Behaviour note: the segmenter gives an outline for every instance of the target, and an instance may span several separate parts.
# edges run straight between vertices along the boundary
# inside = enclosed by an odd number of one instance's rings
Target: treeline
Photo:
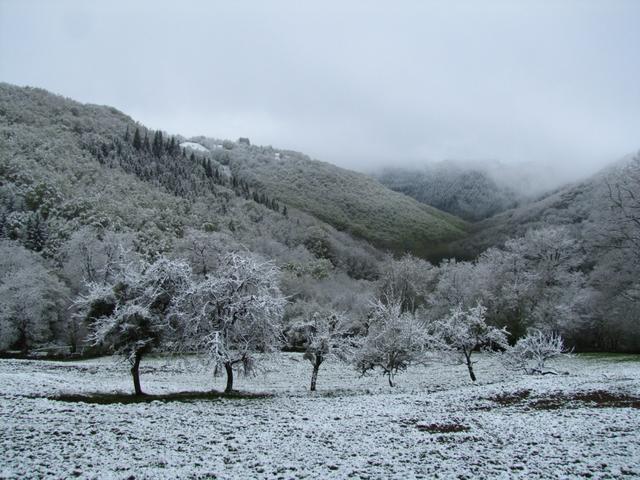
[[[286,205],[282,205],[275,199],[251,187],[245,179],[232,174],[223,175],[220,171],[221,165],[206,154],[187,153],[186,148],[181,148],[179,139],[174,136],[166,136],[160,130],[152,132],[137,125],[132,135],[128,124],[122,137],[114,136],[107,139],[91,137],[84,139],[83,146],[91,152],[100,163],[112,167],[116,165],[128,173],[134,174],[143,180],[163,187],[172,194],[187,198],[192,198],[208,193],[217,195],[216,186],[223,186],[230,189],[238,195],[261,204],[274,211],[287,215]]]

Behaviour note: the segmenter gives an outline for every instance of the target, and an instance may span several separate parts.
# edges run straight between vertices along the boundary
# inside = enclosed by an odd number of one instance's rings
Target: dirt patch
[[[524,401],[528,399],[531,394],[531,390],[520,390],[518,391],[501,393],[488,398],[488,400],[495,402],[502,406],[510,406]]]
[[[442,434],[449,433],[466,432],[470,430],[470,428],[460,424],[453,423],[449,424],[417,424],[416,427],[419,431],[421,431],[433,434]]]
[[[625,394],[599,390],[597,391],[580,392],[569,394],[561,393],[539,398],[529,402],[528,406],[535,409],[544,410],[551,410],[563,408],[577,408],[581,407],[604,408],[633,408],[640,409],[640,397],[636,397]]]
[[[484,399],[495,403],[502,407],[505,407],[522,404],[527,408],[531,408],[541,410],[551,410],[563,408],[582,408],[586,407],[595,408],[640,408],[640,397],[633,396],[621,393],[615,393],[602,390],[568,393],[559,392],[545,396],[533,397],[531,390],[521,390],[513,392],[507,392],[492,396]],[[491,406],[485,404],[476,408],[479,410],[492,410]]]
[[[145,395],[103,393],[85,394],[66,394],[48,397],[49,400],[74,403],[101,404],[101,405],[120,404],[150,403],[155,401],[166,402],[180,402],[207,401],[229,399],[247,399],[256,400],[269,398],[273,395],[262,393],[235,392],[227,393],[215,391],[204,392],[199,391],[197,392],[181,392],[159,395],[143,394]]]
[[[402,428],[415,428],[420,431],[435,434],[441,434],[461,432],[465,432],[470,430],[470,428],[458,423],[438,423],[428,424],[422,423],[421,419],[414,417],[410,418],[406,418],[399,421],[398,422]]]

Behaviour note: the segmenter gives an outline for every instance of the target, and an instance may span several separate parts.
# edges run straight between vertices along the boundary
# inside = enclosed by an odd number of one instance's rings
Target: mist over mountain
[[[0,472],[1,479],[86,478],[159,479],[410,478],[640,478],[640,221],[640,0],[405,0],[243,1],[207,0],[0,0]]]
[[[453,242],[453,246],[462,246],[464,251],[463,256],[474,255],[492,246],[500,244],[509,239],[546,225],[561,225],[570,228],[576,236],[594,245],[599,243],[606,244],[607,226],[611,227],[612,205],[610,188],[624,177],[629,166],[638,163],[635,155],[629,155],[581,181],[570,183],[539,196],[523,201],[517,206],[475,223],[469,227],[470,235],[460,242]]]
[[[445,162],[418,169],[386,168],[375,175],[381,183],[391,189],[405,194],[421,202],[473,222],[489,217],[495,214],[513,207],[526,198],[523,194],[509,187],[507,183],[499,184],[487,173],[479,169],[466,167],[452,162]]]

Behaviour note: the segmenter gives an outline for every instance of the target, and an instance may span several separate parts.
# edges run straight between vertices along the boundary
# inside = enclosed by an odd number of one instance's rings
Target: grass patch
[[[612,353],[592,352],[590,353],[583,353],[577,354],[578,358],[590,360],[602,360],[612,362],[640,362],[640,354],[616,353]]]
[[[70,394],[65,394],[48,397],[48,399],[63,402],[107,405],[116,404],[127,404],[148,403],[159,401],[164,403],[171,402],[179,402],[210,401],[228,399],[242,399],[257,400],[271,398],[273,395],[265,393],[253,393],[236,391],[229,393],[214,391],[209,391],[205,392],[201,391],[179,392],[158,395],[150,394],[141,395],[116,393]]]

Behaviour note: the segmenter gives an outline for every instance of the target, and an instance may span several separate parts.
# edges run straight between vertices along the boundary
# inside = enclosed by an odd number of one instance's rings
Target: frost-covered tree
[[[162,339],[172,330],[172,317],[175,313],[176,300],[191,288],[191,269],[186,263],[161,257],[152,264],[125,264],[109,283],[94,283],[89,285],[87,294],[78,299],[77,303],[90,323],[91,332],[89,338],[93,345],[106,347],[114,353],[125,357],[131,365],[131,371],[135,393],[139,395],[143,394],[139,376],[139,367],[143,357],[161,344]]]
[[[193,229],[187,229],[182,237],[177,243],[175,249],[176,254],[184,258],[189,262],[193,269],[194,274],[205,276],[215,270],[217,262],[222,254],[227,252],[234,247],[237,247],[237,243],[229,236],[219,232],[210,232]]]
[[[367,332],[354,355],[354,362],[356,367],[363,375],[370,371],[380,369],[383,375],[388,377],[389,386],[394,387],[394,378],[397,373],[405,370],[410,365],[422,361],[429,344],[429,340],[423,324],[411,313],[402,311],[402,302],[397,298],[383,302],[379,300],[375,303],[374,308],[367,326]]]
[[[133,250],[133,235],[126,233],[117,233],[109,231],[103,231],[90,227],[83,227],[73,233],[67,241],[60,247],[57,258],[62,267],[62,272],[68,283],[77,294],[84,286],[95,283],[105,283],[110,281],[125,262],[138,260]]]
[[[524,334],[528,328],[541,328],[568,331],[579,328],[583,315],[583,304],[589,293],[586,289],[585,276],[581,269],[584,259],[583,247],[565,227],[551,226],[528,231],[523,237],[508,240],[502,248],[492,248],[486,251],[474,262],[461,262],[451,261],[443,262],[438,269],[438,282],[429,297],[428,317],[433,321],[445,317],[452,307],[459,305],[465,310],[480,302],[487,308],[486,316],[491,324],[506,326],[516,338]]]
[[[640,262],[640,154],[639,154],[611,179],[607,181],[609,196],[616,219],[612,226],[614,231],[614,238],[618,242],[614,245],[619,248],[625,248],[636,261]]]
[[[504,329],[499,329],[486,324],[486,308],[481,303],[465,310],[460,304],[451,310],[448,316],[432,325],[433,333],[440,342],[442,352],[446,355],[452,353],[458,356],[462,363],[466,363],[471,380],[476,382],[476,378],[473,366],[476,362],[472,360],[473,353],[480,349],[488,349],[492,347],[506,348],[508,344],[507,340],[508,332]]]
[[[427,314],[431,320],[436,320],[448,314],[452,307],[460,305],[466,308],[473,306],[480,301],[484,304],[490,299],[491,293],[487,292],[487,282],[490,278],[483,265],[478,262],[457,261],[453,259],[442,261],[438,269],[437,281],[429,296]]]
[[[286,301],[278,286],[280,270],[271,263],[247,254],[230,253],[220,259],[217,269],[196,285],[184,295],[181,302],[183,332],[182,349],[204,353],[213,364],[216,372],[224,369],[227,378],[225,392],[230,393],[233,389],[234,369],[241,365],[248,374],[254,366],[254,353],[274,351],[282,342],[282,318]]]
[[[426,261],[408,254],[397,260],[392,258],[388,259],[380,276],[379,285],[380,298],[398,298],[404,311],[415,313],[417,308],[424,305],[429,292],[432,288],[438,270]]]
[[[48,231],[46,222],[39,213],[34,213],[28,217],[25,232],[24,245],[31,250],[38,252],[42,252],[46,245],[48,237]]]
[[[317,312],[316,310],[307,321],[302,321],[292,328],[297,336],[302,338],[304,345],[304,358],[312,364],[312,372],[310,390],[315,392],[318,373],[321,366],[325,361],[331,358],[346,360],[351,352],[352,342],[345,332],[347,323],[342,315],[332,311]]]
[[[565,347],[563,339],[559,334],[552,332],[546,332],[538,329],[530,331],[525,337],[518,340],[515,345],[506,349],[501,355],[502,362],[506,367],[510,369],[523,371],[527,374],[556,374],[555,370],[545,370],[545,363],[549,360],[569,353]]]
[[[68,298],[68,291],[62,282],[48,269],[40,256],[9,240],[2,240],[0,244],[0,350],[14,347],[25,353],[29,352],[33,347],[51,340],[56,331],[62,328],[61,321]]]
[[[585,257],[581,245],[565,227],[546,227],[535,230],[530,230],[523,238],[507,242],[506,250],[524,259],[523,288],[520,292],[519,305],[525,327],[530,328],[550,329],[566,331],[576,327],[580,320],[579,311],[584,292],[584,274],[579,269]]]
[[[607,182],[609,201],[612,208],[602,224],[606,230],[601,234],[607,246],[609,260],[616,258],[622,260],[616,265],[607,264],[608,268],[616,271],[614,294],[606,297],[610,304],[615,304],[624,301],[633,304],[624,310],[630,314],[626,317],[633,319],[633,310],[637,309],[640,304],[640,242],[640,153],[621,169],[610,176]],[[611,279],[606,279],[603,291],[611,287]],[[610,321],[609,311],[603,320]],[[607,305],[607,310],[611,310],[611,305]]]

